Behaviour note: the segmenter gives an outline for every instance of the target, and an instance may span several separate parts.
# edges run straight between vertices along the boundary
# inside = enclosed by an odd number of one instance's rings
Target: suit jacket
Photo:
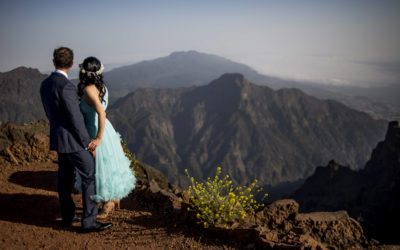
[[[86,149],[90,141],[89,135],[85,126],[84,119],[79,107],[79,100],[77,94],[77,89],[73,83],[68,80],[65,76],[54,71],[50,76],[43,81],[40,88],[40,93],[43,106],[50,123],[50,150],[54,150],[60,153],[68,153],[81,151]]]

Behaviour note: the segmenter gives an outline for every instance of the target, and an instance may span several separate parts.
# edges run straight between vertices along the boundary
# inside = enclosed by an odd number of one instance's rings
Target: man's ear
[[[71,69],[74,63],[74,61],[72,61],[70,67]]]
[[[53,65],[56,66],[55,61],[53,58]]]

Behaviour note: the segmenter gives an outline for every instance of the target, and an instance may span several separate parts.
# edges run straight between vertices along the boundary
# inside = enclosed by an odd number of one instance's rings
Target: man
[[[83,117],[80,111],[77,90],[74,84],[68,80],[68,73],[73,64],[73,54],[72,50],[66,47],[61,47],[54,50],[53,55],[53,63],[56,70],[47,78],[42,83],[40,89],[41,99],[48,119],[50,123],[50,150],[54,150],[58,152],[58,163],[57,190],[61,207],[62,223],[65,226],[71,226],[72,222],[82,221],[81,232],[86,232],[101,231],[111,227],[112,223],[100,223],[96,221],[97,212],[97,203],[90,198],[95,194],[95,174],[94,159],[95,151],[89,152],[87,149],[91,141],[85,126]],[[81,217],[75,213],[75,205],[72,199],[71,195],[74,179],[74,168],[77,170],[82,178],[82,188],[83,216]]]

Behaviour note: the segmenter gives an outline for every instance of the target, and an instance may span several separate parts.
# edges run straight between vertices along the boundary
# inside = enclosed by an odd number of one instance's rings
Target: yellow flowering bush
[[[123,150],[125,154],[131,162],[131,168],[133,168],[135,177],[136,176],[138,176],[138,162],[137,162],[135,154],[131,153],[127,146],[125,142],[121,139],[121,145]]]
[[[217,167],[216,177],[213,180],[209,177],[206,182],[200,183],[196,181],[190,176],[187,169],[184,169],[190,181],[190,185],[186,191],[189,197],[190,209],[194,210],[199,223],[203,225],[206,228],[212,225],[222,225],[226,227],[234,222],[243,220],[247,216],[254,213],[259,207],[264,206],[263,204],[258,204],[254,199],[253,191],[259,192],[263,189],[257,185],[257,180],[247,186],[241,186],[234,188],[231,180],[229,180],[229,174],[220,179],[221,167]],[[268,195],[265,193],[264,198]]]

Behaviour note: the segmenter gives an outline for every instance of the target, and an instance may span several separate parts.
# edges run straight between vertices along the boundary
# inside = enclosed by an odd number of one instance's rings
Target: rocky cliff
[[[25,164],[31,162],[51,161],[56,159],[57,157],[55,152],[49,150],[49,123],[43,120],[39,120],[21,125],[13,122],[0,123],[0,165],[11,163],[16,164]]]
[[[342,209],[347,210],[351,216],[361,222],[367,234],[383,242],[392,243],[399,243],[398,231],[398,225],[400,225],[400,151],[400,129],[398,121],[390,122],[384,141],[378,143],[364,169],[357,171],[352,170],[347,166],[342,166],[332,160],[326,167],[318,167],[313,175],[307,179],[303,186],[292,195],[300,204],[302,211],[316,211],[320,210],[331,211]]]

